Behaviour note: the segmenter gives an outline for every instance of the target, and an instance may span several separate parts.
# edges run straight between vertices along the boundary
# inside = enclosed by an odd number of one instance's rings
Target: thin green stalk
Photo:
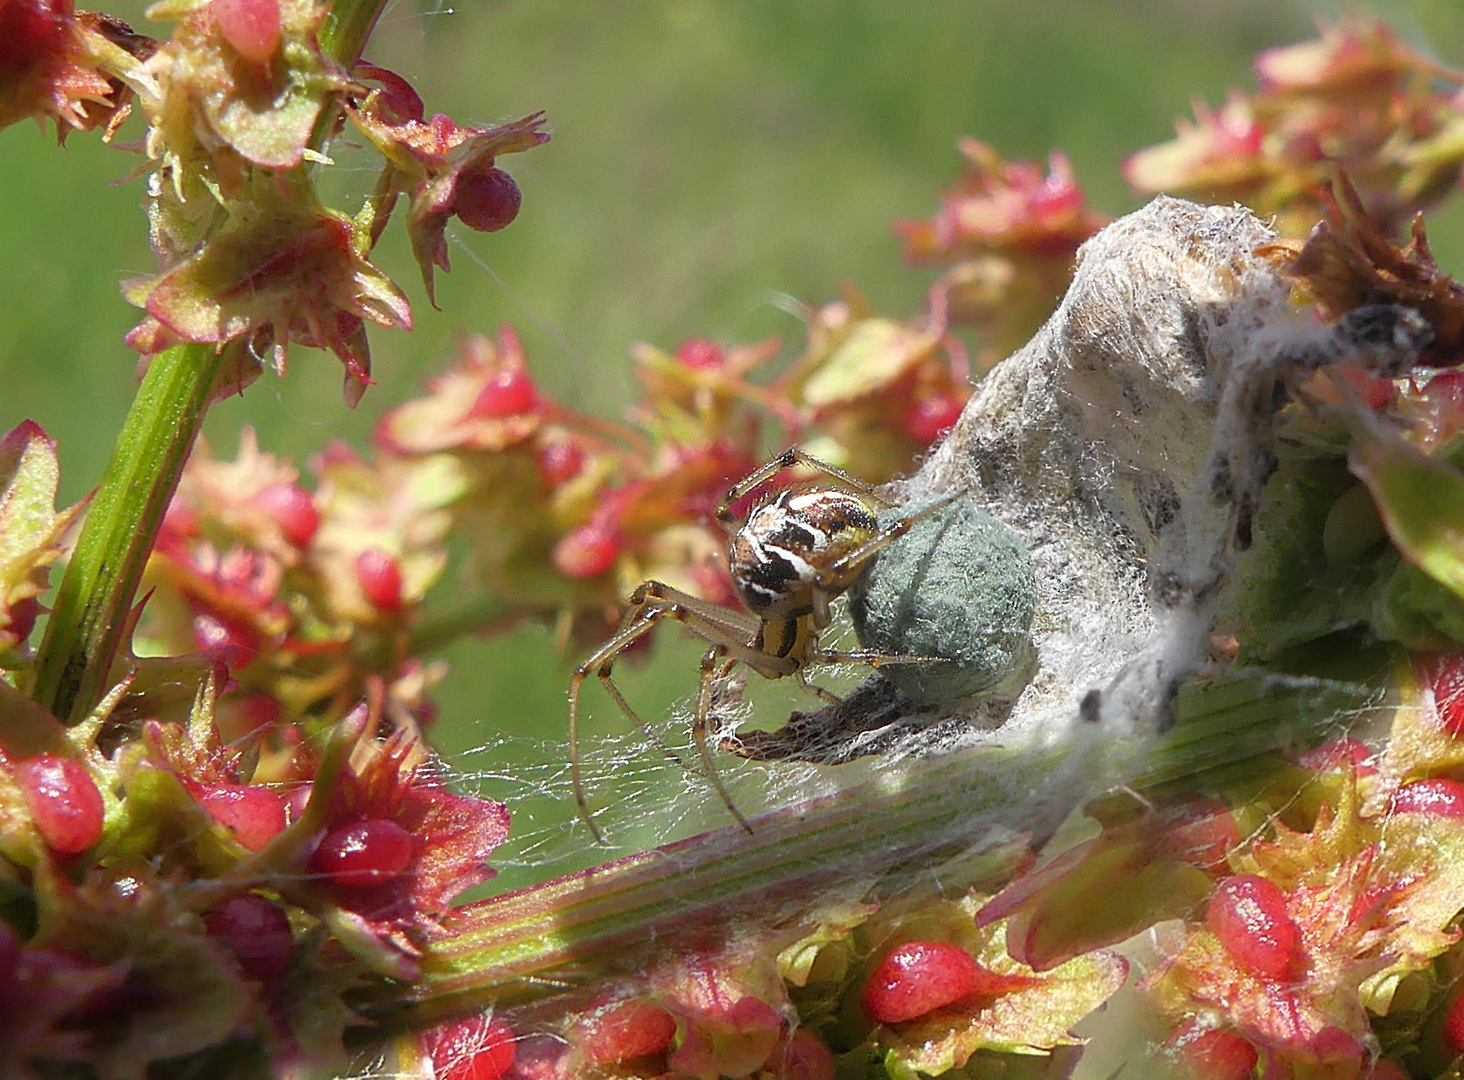
[[[192,344],[173,347],[154,357],[125,421],[60,586],[37,660],[33,698],[66,722],[84,719],[106,690],[111,669],[144,566],[204,416],[221,357],[212,346]]]
[[[85,717],[104,694],[147,558],[208,408],[210,391],[221,360],[213,345],[189,344],[168,349],[153,358],[120,433],[59,588],[35,667],[31,696],[63,720],[74,723]],[[324,54],[349,68],[356,62],[386,0],[336,0],[320,33]]]

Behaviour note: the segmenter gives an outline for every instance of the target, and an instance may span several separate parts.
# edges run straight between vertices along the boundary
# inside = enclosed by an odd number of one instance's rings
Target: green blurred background
[[[269,378],[213,410],[207,434],[221,454],[232,455],[241,426],[255,425],[265,448],[301,459],[333,437],[363,443],[379,411],[406,398],[451,356],[457,332],[515,322],[544,389],[573,406],[614,415],[631,400],[627,346],[638,339],[672,347],[689,335],[746,341],[777,333],[796,343],[800,328],[775,302],[783,294],[822,302],[849,280],[888,313],[913,313],[931,274],[902,266],[890,223],[930,213],[959,168],[956,138],[972,133],[1016,159],[1065,150],[1096,207],[1117,214],[1138,204],[1117,173],[1128,151],[1168,138],[1195,98],[1218,104],[1229,86],[1253,87],[1249,64],[1256,50],[1312,37],[1315,18],[1335,15],[1342,5],[1274,0],[629,0],[467,0],[457,9],[396,3],[384,15],[367,56],[411,78],[432,110],[483,123],[547,109],[553,141],[505,163],[524,190],[523,212],[510,230],[490,236],[458,230],[451,274],[438,279],[439,312],[427,305],[398,226],[380,261],[414,299],[416,332],[372,334],[378,384],[354,413],[342,407],[337,361],[300,349],[285,380]],[[28,124],[2,133],[0,180],[0,430],[34,417],[59,441],[68,501],[94,485],[133,390],[134,358],[120,343],[137,314],[118,295],[119,279],[150,270],[134,157],[81,134],[62,150]],[[462,757],[461,752],[503,733],[548,744],[561,739],[568,660],[555,654],[545,633],[529,629],[497,640],[464,642],[452,650],[453,673],[442,690],[441,744],[470,770],[517,751]],[[1452,0],[1373,4],[1403,36],[1453,65],[1464,65],[1464,8]],[[668,642],[649,672],[632,675],[635,699],[654,718],[692,688],[694,655]],[[1432,223],[1435,250],[1446,269],[1464,271],[1464,219],[1455,210]],[[359,197],[373,180],[369,155],[338,147],[334,183]],[[622,731],[626,724],[597,696],[591,730]],[[557,750],[529,745],[556,793]],[[158,35],[131,1],[109,10]]]

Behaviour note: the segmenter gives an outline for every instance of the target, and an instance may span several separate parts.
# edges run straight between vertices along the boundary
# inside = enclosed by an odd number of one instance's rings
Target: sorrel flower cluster
[[[306,1075],[350,1068],[458,1080],[569,1080],[576,1077],[1067,1075],[1083,1041],[1073,1030],[1127,984],[1165,1024],[1160,1056],[1203,1080],[1444,1074],[1463,1056],[1464,554],[1449,523],[1464,519],[1464,290],[1434,264],[1420,223],[1399,247],[1395,227],[1457,186],[1464,155],[1460,82],[1377,24],[1353,20],[1257,60],[1262,86],[1128,162],[1134,186],[1248,201],[1293,236],[1267,252],[1323,320],[1390,303],[1414,308],[1434,332],[1424,371],[1403,377],[1346,368],[1307,387],[1276,472],[1287,520],[1261,522],[1216,669],[1309,675],[1307,656],[1355,671],[1391,670],[1379,728],[1245,770],[1208,790],[1119,792],[1088,803],[1098,835],[1051,855],[1014,836],[977,877],[890,893],[859,865],[790,900],[776,856],[747,873],[766,901],[676,932],[621,927],[611,946],[638,961],[584,959],[569,942],[577,919],[610,923],[646,897],[613,889],[643,870],[682,900],[723,865],[696,841],[505,897],[454,907],[508,831],[507,807],[450,791],[423,740],[444,642],[534,619],[555,623],[563,643],[600,640],[632,587],[653,576],[715,603],[735,603],[710,510],[771,448],[798,445],[872,483],[898,476],[955,422],[970,393],[966,333],[982,372],[1027,336],[1051,310],[1080,244],[1101,226],[1061,152],[1044,169],[963,140],[966,171],[931,220],[899,224],[911,261],[942,266],[925,309],[906,319],[874,314],[856,294],[804,311],[806,341],[636,347],[642,397],[624,419],[587,416],[545,394],[513,329],[464,337],[456,364],[380,421],[371,453],[333,443],[300,471],[244,438],[234,461],[188,448],[208,399],[239,391],[295,344],[331,349],[343,361],[350,404],[371,380],[366,323],[409,328],[408,299],[369,259],[399,200],[430,300],[450,220],[488,232],[512,222],[522,197],[498,159],[545,141],[540,115],[481,129],[432,114],[403,78],[358,58],[377,6],[304,0],[169,0],[151,10],[177,27],[164,43],[58,0],[0,0],[0,125],[31,117],[110,138],[138,106],[157,273],[125,286],[145,315],[127,339],[150,363],[143,401],[179,357],[205,374],[191,407],[162,395],[164,425],[188,419],[130,522],[104,483],[86,526],[113,524],[140,553],[133,578],[80,577],[88,564],[131,566],[114,548],[77,541],[43,643],[31,644],[48,578],[83,507],[58,510],[55,447],[29,422],[0,440],[0,868],[7,889],[0,927],[0,1071],[12,1076]],[[345,123],[385,158],[376,188],[352,214],[322,204],[314,180]],[[125,612],[110,647],[91,647],[91,580]],[[435,599],[450,572],[469,583],[452,606]],[[1349,402],[1351,428],[1324,413],[1327,402]]]

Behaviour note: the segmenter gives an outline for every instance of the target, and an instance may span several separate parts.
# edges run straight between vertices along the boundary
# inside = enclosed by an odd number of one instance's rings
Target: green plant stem
[[[147,558],[207,410],[210,390],[220,365],[220,353],[211,345],[189,344],[168,349],[154,357],[122,428],[58,591],[35,668],[31,689],[34,700],[72,724],[84,718],[104,694]],[[324,54],[348,68],[356,62],[386,0],[336,0],[319,35]]]
[[[106,691],[112,665],[148,554],[204,416],[221,357],[211,345],[174,346],[154,357],[130,409],[58,591],[38,658],[32,694],[35,700],[69,723],[83,719]]]
[[[1277,748],[1309,745],[1336,731],[1340,716],[1362,723],[1378,696],[1370,687],[1324,680],[1245,672],[1186,689],[1180,700],[1181,725],[1165,740],[1122,738],[1084,724],[1061,745],[970,751],[898,765],[865,784],[754,819],[752,835],[732,827],[459,909],[422,958],[422,978],[410,987],[394,987],[362,1005],[381,1019],[422,1023],[489,1007],[526,1009],[548,1023],[582,1005],[617,979],[642,977],[666,959],[736,943],[741,935],[756,935],[762,956],[810,934],[839,904],[876,899],[883,905],[919,898],[932,888],[947,896],[1003,883],[1029,843],[1039,845],[1086,799],[1121,784],[1138,793],[1222,791],[1238,784],[1250,789],[1285,766]]]

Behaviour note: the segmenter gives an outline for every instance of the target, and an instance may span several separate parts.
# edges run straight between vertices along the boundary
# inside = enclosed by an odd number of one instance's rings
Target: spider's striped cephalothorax
[[[879,535],[875,506],[869,496],[833,488],[788,489],[757,506],[730,541],[729,574],[748,610],[765,619],[793,619],[813,615],[817,624],[826,613],[826,599],[843,592],[865,567],[864,561],[832,579],[820,577]]]

